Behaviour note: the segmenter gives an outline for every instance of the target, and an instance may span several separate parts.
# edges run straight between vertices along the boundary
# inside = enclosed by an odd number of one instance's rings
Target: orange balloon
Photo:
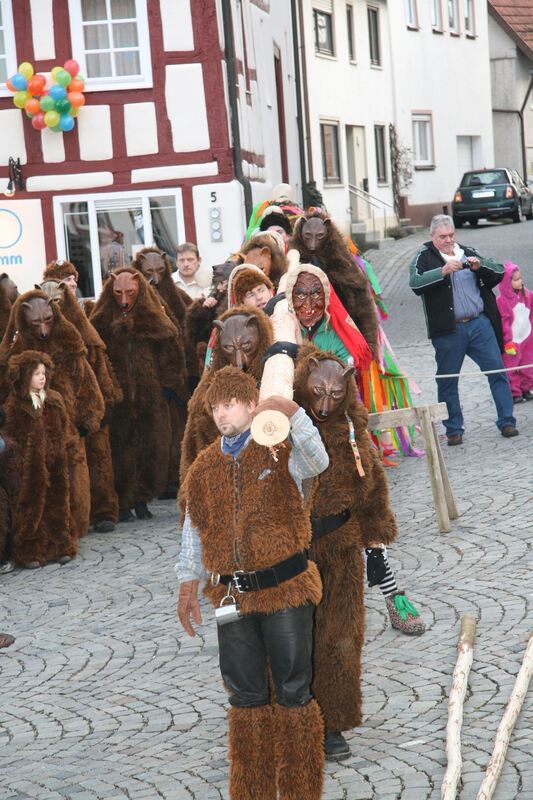
[[[35,98],[30,98],[25,104],[24,108],[28,113],[33,114],[37,114],[40,110],[40,101]]]
[[[85,103],[85,96],[80,92],[69,91],[67,95],[68,100],[74,108],[78,108],[82,107]]]
[[[68,86],[68,92],[83,92],[85,85],[83,80],[77,78],[73,78],[70,82]]]
[[[8,89],[12,92],[16,92],[17,90],[13,85],[10,80],[9,78],[6,82],[6,85]]]

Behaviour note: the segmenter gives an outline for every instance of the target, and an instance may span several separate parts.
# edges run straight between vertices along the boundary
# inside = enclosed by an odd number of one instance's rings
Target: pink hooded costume
[[[524,286],[522,290],[517,292],[512,288],[511,280],[513,273],[521,268],[509,261],[505,263],[505,274],[498,287],[499,291],[497,302],[502,321],[505,350],[503,357],[504,366],[508,368],[533,363],[533,293]],[[533,390],[533,367],[508,373],[513,397],[520,397],[524,392]],[[515,355],[509,353],[509,348],[516,351]]]

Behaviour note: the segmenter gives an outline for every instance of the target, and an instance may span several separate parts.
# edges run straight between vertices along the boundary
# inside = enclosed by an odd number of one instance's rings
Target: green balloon
[[[55,109],[61,114],[68,114],[71,108],[71,104],[68,99],[64,98],[55,102]]]
[[[16,92],[13,98],[13,102],[16,107],[21,109],[24,108],[25,104],[31,97],[30,92],[25,91],[20,91]]]
[[[42,111],[47,112],[55,109],[55,102],[50,95],[44,95],[40,100],[40,107]]]
[[[62,132],[62,129],[60,124],[59,124],[52,127],[51,130],[55,132]]]
[[[52,110],[47,112],[44,116],[44,120],[48,128],[53,128],[59,124],[60,116],[56,111]]]
[[[72,79],[72,76],[66,70],[62,69],[57,72],[55,76],[57,83],[64,87],[68,86],[68,85]]]

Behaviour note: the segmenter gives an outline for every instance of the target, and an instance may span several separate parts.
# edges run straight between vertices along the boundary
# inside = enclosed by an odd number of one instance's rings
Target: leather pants
[[[229,692],[229,701],[232,706],[247,708],[265,705],[270,702],[267,668],[270,666],[278,704],[288,707],[299,707],[308,704],[312,698],[310,687],[312,676],[312,639],[314,606],[310,603],[304,606],[284,609],[272,614],[249,614],[234,622],[218,627],[219,654],[221,674]]]

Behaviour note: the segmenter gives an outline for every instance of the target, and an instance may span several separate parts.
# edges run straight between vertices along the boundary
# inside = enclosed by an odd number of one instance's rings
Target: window
[[[69,8],[73,49],[80,64],[80,71],[87,79],[87,91],[120,88],[140,88],[152,86],[152,81],[146,0],[69,0]]]
[[[415,167],[430,167],[434,166],[433,140],[432,123],[432,117],[430,113],[414,113],[412,117],[413,141],[413,161]]]
[[[416,0],[404,0],[404,4],[406,23],[409,28],[414,28],[418,29],[418,21]]]
[[[63,196],[54,198],[54,210],[57,242],[60,256],[69,259],[76,267],[80,275],[79,287],[84,297],[93,297],[99,294],[103,282],[111,270],[129,263],[139,249],[154,243],[168,254],[174,261],[177,244],[184,239],[184,229],[181,190],[159,190],[130,193],[115,193],[79,196]]]
[[[381,66],[380,38],[379,9],[368,6],[367,10],[369,34],[370,58],[371,65],[377,66]]]
[[[326,183],[341,183],[338,127],[338,123],[326,123],[321,125],[321,140],[323,168],[323,176]]]
[[[0,94],[12,96],[12,94],[5,86],[7,79],[17,72],[17,64],[15,48],[15,39],[12,15],[12,8],[11,3],[6,0],[0,0]]]
[[[442,31],[443,29],[442,4],[442,0],[431,0],[431,21],[433,30],[438,31]]]
[[[313,11],[314,19],[315,41],[315,52],[331,56],[334,56],[333,29],[333,21],[332,14],[314,9]]]
[[[355,45],[354,22],[354,10],[352,4],[347,4],[346,8],[347,28],[348,49],[349,55],[349,60],[354,63],[356,59],[355,52]]]
[[[385,126],[383,125],[374,125],[374,131],[376,155],[376,170],[378,183],[386,183],[387,181],[386,141]]]
[[[475,19],[474,4],[474,0],[463,0],[464,4],[464,14],[465,32],[467,35],[472,37],[475,36]]]
[[[459,23],[458,4],[458,0],[447,0],[448,6],[448,25],[451,33],[459,33]]]

